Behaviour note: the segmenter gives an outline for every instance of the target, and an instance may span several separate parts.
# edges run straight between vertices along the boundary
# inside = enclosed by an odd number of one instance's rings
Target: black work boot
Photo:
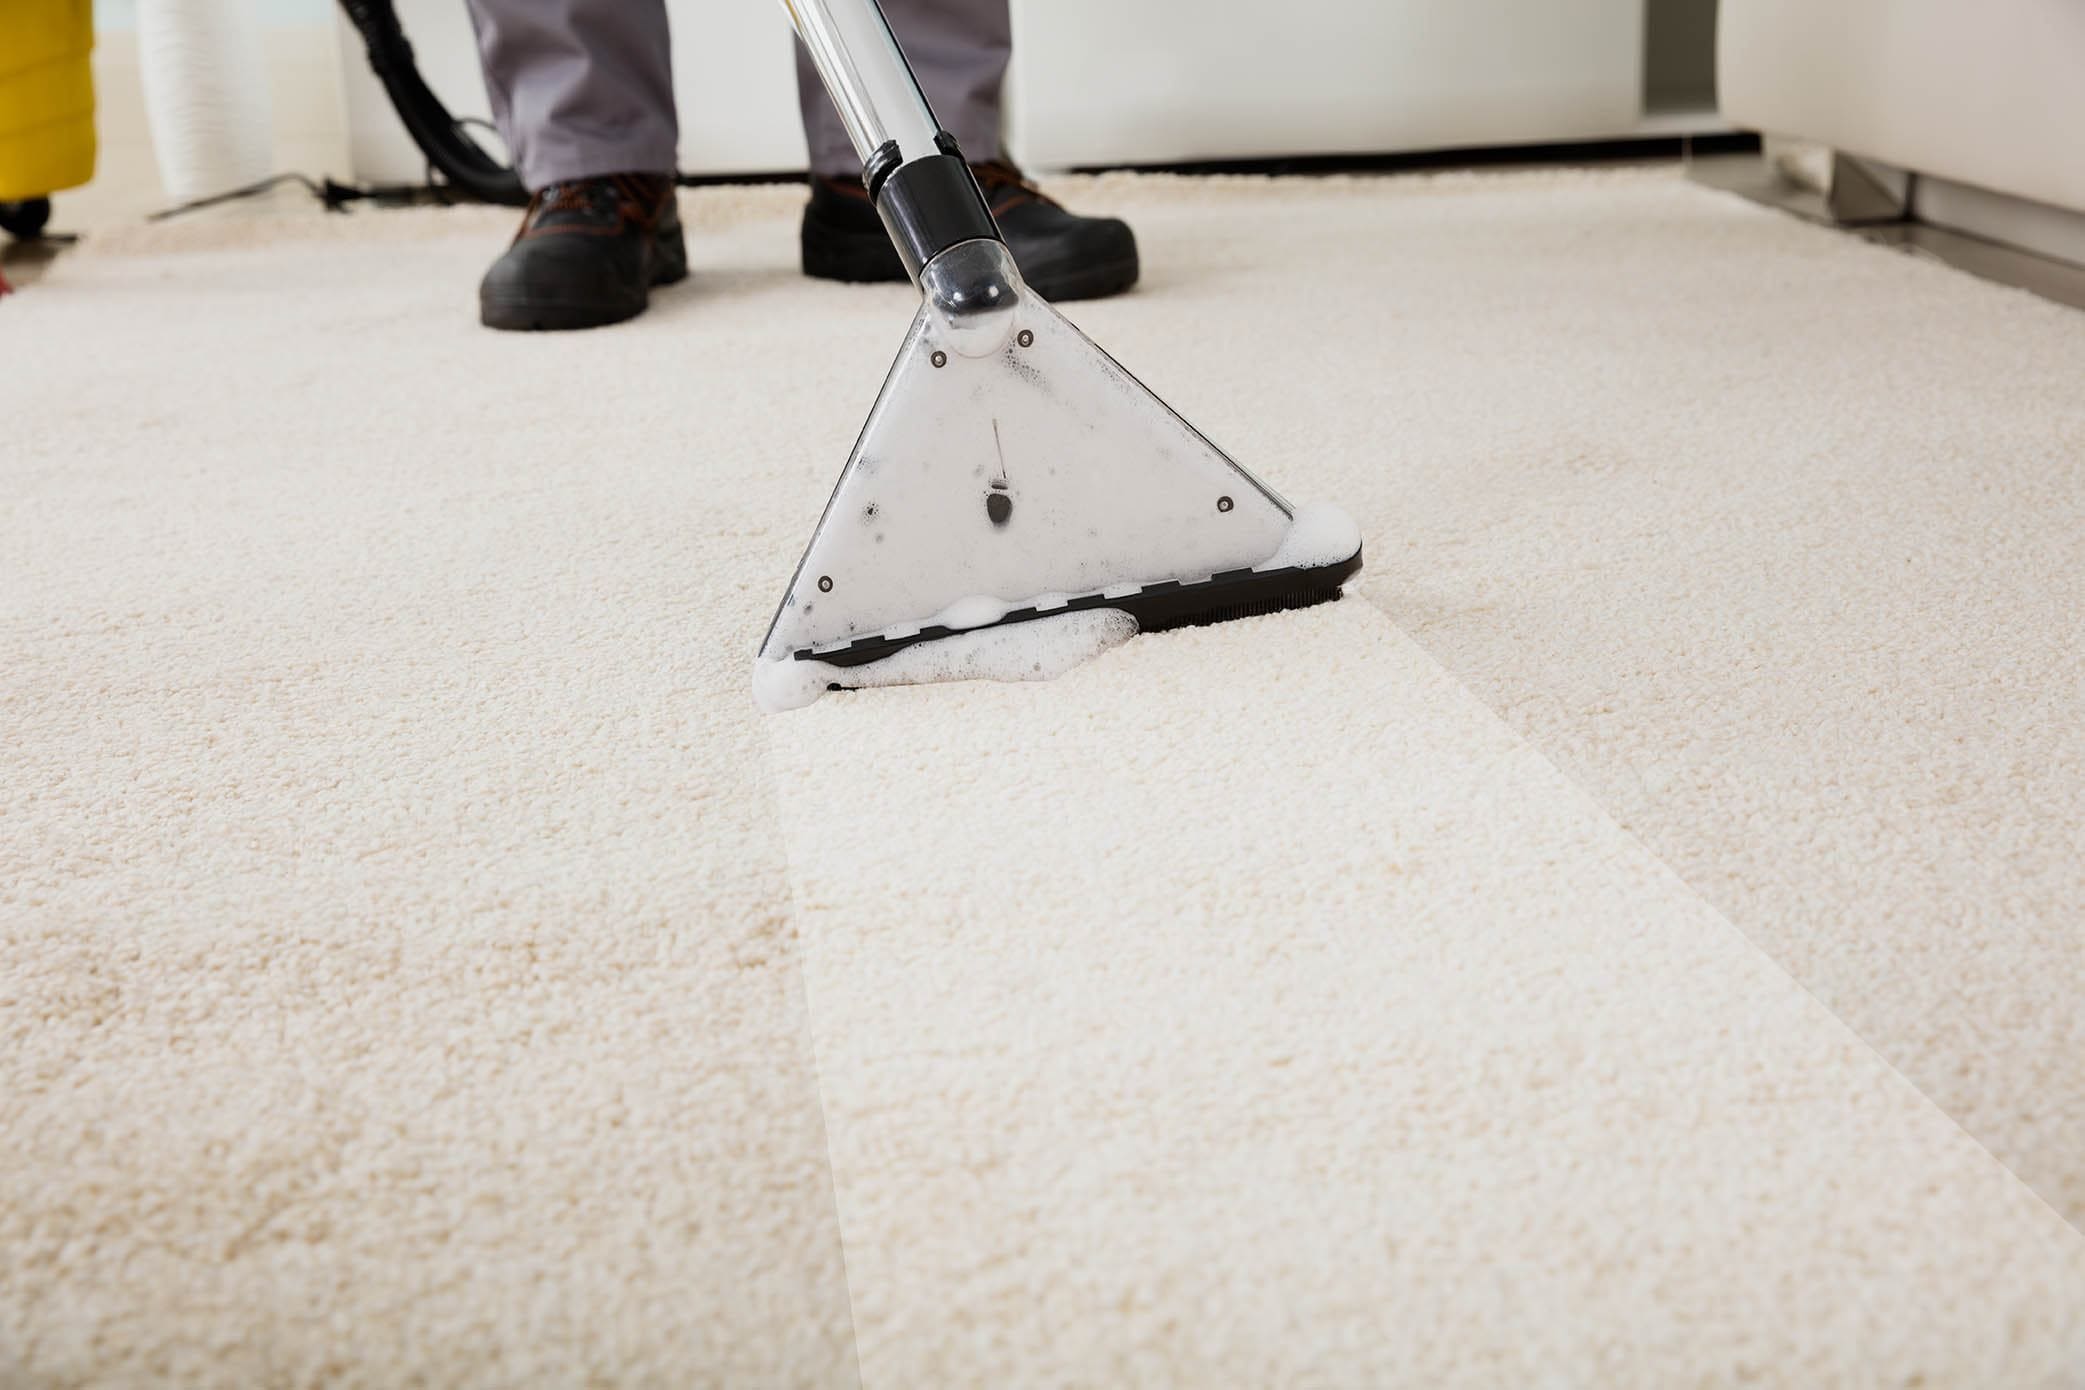
[[[1130,288],[1139,276],[1139,261],[1133,232],[1121,219],[1078,217],[1038,191],[1010,162],[992,161],[971,167],[1025,281],[1046,299],[1054,301],[1106,297]],[[801,230],[803,272],[812,277],[853,282],[906,280],[905,269],[859,179],[813,178]]]
[[[514,242],[486,273],[480,285],[481,321],[491,328],[510,330],[560,330],[600,326],[632,318],[647,308],[649,287],[677,282],[686,275],[686,255],[671,177],[623,173],[559,182],[534,193]]]

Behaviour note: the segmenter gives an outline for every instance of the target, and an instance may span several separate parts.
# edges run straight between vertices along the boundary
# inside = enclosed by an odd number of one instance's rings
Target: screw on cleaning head
[[[833,581],[830,576],[821,576],[818,581],[818,587],[821,592],[830,592],[833,587]]]
[[[931,363],[936,368],[940,368],[945,366],[947,361],[947,356],[944,351],[936,350],[931,355]]]
[[[1226,495],[1218,497],[1217,504],[1217,510],[1220,512],[1228,512],[1232,510],[1234,505],[1232,498]]]
[[[1031,330],[1023,329],[1017,335],[1017,341],[1020,347],[1031,347],[1035,338]]]

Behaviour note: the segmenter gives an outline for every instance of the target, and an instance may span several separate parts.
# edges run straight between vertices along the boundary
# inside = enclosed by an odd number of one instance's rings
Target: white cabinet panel
[[[2078,0],[2006,0],[2001,4],[1967,5],[1948,0],[1723,0],[1719,46],[1719,85],[1725,114],[1742,125],[1811,140],[1913,170],[2068,209],[2085,210],[2085,5]]]

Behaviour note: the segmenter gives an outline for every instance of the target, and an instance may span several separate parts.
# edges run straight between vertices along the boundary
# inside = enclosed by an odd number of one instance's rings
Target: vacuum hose
[[[528,203],[528,194],[513,170],[497,162],[476,143],[422,79],[391,0],[340,0],[340,6],[365,41],[369,62],[411,138],[453,187],[483,201],[518,206]]]

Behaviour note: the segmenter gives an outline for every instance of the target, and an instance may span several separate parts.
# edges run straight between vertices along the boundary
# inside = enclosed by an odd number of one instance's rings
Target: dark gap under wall
[[[1233,174],[1304,177],[1539,164],[1576,164],[1686,158],[1691,155],[1755,152],[1760,148],[1760,136],[1749,131],[1686,137],[1649,137],[1617,140],[1385,153],[1219,159],[1177,163],[1078,165],[1072,172],[1095,173],[1116,169],[1196,175]]]

